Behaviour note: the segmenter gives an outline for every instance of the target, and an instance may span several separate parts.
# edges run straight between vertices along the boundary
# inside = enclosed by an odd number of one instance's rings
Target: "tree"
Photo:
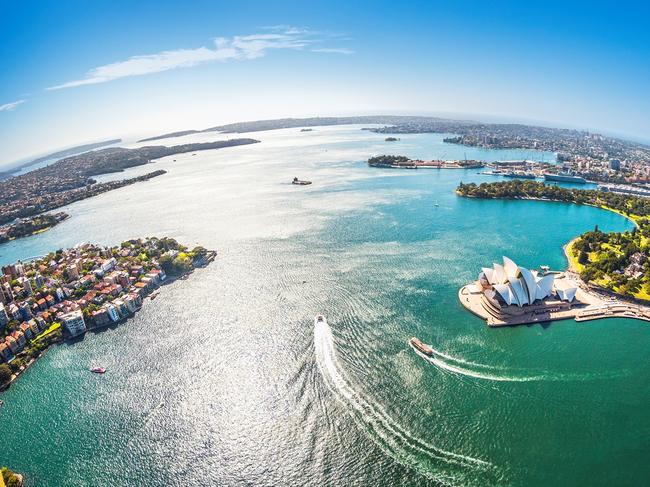
[[[207,249],[201,246],[197,246],[192,249],[191,253],[195,258],[199,258],[204,257],[207,253]]]
[[[590,282],[592,280],[596,278],[596,274],[593,268],[588,267],[583,270],[583,271],[580,275],[581,279],[586,282]]]
[[[6,364],[0,364],[0,384],[5,384],[11,380],[12,374],[11,368]]]

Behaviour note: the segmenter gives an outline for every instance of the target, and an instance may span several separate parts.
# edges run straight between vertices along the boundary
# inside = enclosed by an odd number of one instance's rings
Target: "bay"
[[[636,485],[650,478],[647,441],[650,364],[642,358],[650,343],[647,324],[630,320],[574,321],[492,330],[460,306],[457,289],[477,276],[479,270],[506,255],[527,267],[566,267],[561,245],[597,224],[604,232],[632,229],[631,223],[618,215],[590,207],[534,201],[480,201],[456,197],[453,190],[461,182],[498,180],[471,170],[400,170],[368,168],[364,161],[371,155],[391,153],[423,158],[518,159],[523,157],[549,161],[553,155],[522,151],[493,151],[446,145],[439,134],[408,135],[393,143],[354,125],[303,132],[293,129],[250,134],[261,144],[178,155],[107,177],[129,177],[156,169],[168,170],[165,175],[65,207],[71,218],[46,233],[0,246],[0,264],[39,255],[86,240],[111,245],[135,236],[164,235],[219,251],[214,264],[168,286],[130,322],[53,348],[2,396],[0,462],[22,472],[31,486],[298,485]],[[420,359],[406,344],[410,336],[417,336],[442,354],[435,364]],[[160,142],[164,144],[232,138],[225,134],[203,134]],[[330,329],[315,334],[312,317],[320,312],[327,316]],[[99,362],[109,370],[103,377],[88,373],[88,366]],[[311,187],[291,186],[293,176],[313,180]]]

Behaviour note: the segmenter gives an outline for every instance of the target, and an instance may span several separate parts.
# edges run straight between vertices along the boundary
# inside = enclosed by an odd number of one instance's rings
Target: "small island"
[[[400,169],[416,169],[420,168],[427,169],[469,169],[480,168],[484,166],[482,162],[474,160],[453,160],[449,161],[441,160],[430,160],[426,161],[418,159],[414,160],[402,155],[380,155],[369,158],[367,162],[370,167]]]
[[[650,200],[630,195],[625,195],[595,190],[568,189],[532,181],[511,180],[502,182],[475,184],[460,184],[456,193],[464,197],[494,199],[521,199],[564,202],[589,205],[618,213],[630,219],[635,225],[634,231],[604,233],[596,227],[571,241],[564,248],[570,268],[563,274],[577,290],[577,296],[583,296],[579,301],[586,305],[586,313],[581,312],[569,317],[596,319],[606,317],[627,317],[650,320],[650,206]],[[465,301],[469,302],[470,289],[466,286]]]
[[[58,250],[36,260],[3,266],[0,278],[0,389],[7,387],[52,344],[81,336],[87,332],[126,321],[141,309],[144,299],[151,295],[152,300],[157,294],[160,286],[177,278],[186,276],[198,267],[206,266],[217,254],[200,246],[189,249],[170,238],[151,238],[127,240],[114,248],[91,244],[79,245],[67,250]]]

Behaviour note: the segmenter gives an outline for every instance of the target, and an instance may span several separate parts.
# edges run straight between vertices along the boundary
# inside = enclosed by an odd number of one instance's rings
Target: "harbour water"
[[[482,320],[466,312],[457,300],[457,289],[475,277],[480,268],[507,255],[527,267],[565,268],[562,244],[597,224],[604,231],[629,230],[633,225],[618,215],[590,207],[528,201],[482,201],[459,198],[452,192],[459,182],[498,180],[471,170],[408,171],[368,168],[364,161],[371,155],[390,153],[424,158],[551,159],[551,154],[473,149],[442,144],[440,135],[408,135],[393,143],[357,127],[330,127],[302,133],[297,129],[253,134],[262,144],[172,156],[118,175],[122,178],[162,168],[165,175],[65,207],[71,218],[46,233],[0,246],[1,264],[85,241],[113,244],[132,236],[165,235],[220,251],[216,262],[168,286],[133,319],[122,325],[52,349],[2,396],[0,462],[24,473],[29,486],[304,485],[526,485],[638,485],[648,481],[650,364],[645,358],[650,344],[649,325],[629,320],[605,320],[581,324],[570,322],[489,330]],[[431,345],[437,353],[426,361],[407,345],[412,335]],[[175,143],[232,137],[218,134],[204,134],[160,142]],[[314,330],[313,316],[324,313],[330,326]],[[291,186],[293,176],[313,180],[311,187]],[[96,363],[109,369],[103,377],[87,372]]]

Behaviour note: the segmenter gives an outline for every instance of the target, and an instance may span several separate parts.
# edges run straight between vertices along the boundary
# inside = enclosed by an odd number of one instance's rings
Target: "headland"
[[[597,226],[591,231],[577,237],[563,247],[568,263],[568,270],[552,272],[545,268],[540,271],[529,271],[516,265],[504,256],[504,265],[494,264],[492,268],[484,268],[476,282],[462,287],[459,292],[459,300],[468,310],[486,320],[488,326],[507,326],[574,318],[577,322],[612,317],[633,318],[650,322],[650,274],[647,269],[650,242],[648,238],[650,207],[648,200],[637,196],[614,194],[602,191],[559,188],[529,181],[510,181],[486,184],[460,184],[456,194],[464,197],[490,199],[522,199],[563,202],[588,205],[619,213],[633,222],[636,228],[633,232],[605,233],[600,231]]]
[[[144,239],[131,239],[111,248],[92,244],[82,244],[66,250],[58,250],[31,262],[18,262],[2,267],[0,278],[0,389],[6,387],[18,377],[54,343],[83,336],[86,332],[125,322],[140,310],[146,297],[154,298],[160,286],[177,278],[185,277],[198,267],[205,266],[215,258],[216,253],[199,246],[190,250],[173,239],[152,237]]]

